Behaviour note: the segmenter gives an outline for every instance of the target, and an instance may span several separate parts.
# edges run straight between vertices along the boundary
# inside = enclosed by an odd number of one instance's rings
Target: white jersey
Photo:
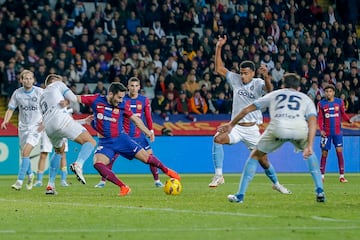
[[[313,116],[317,116],[316,108],[314,102],[305,94],[292,89],[281,89],[272,92],[257,100],[253,102],[255,104],[258,110],[269,106],[270,119],[271,118],[268,128],[273,130],[279,134],[278,137],[285,139],[300,139],[307,135],[308,129],[308,125],[307,121],[308,117]]]
[[[251,104],[257,99],[265,94],[264,88],[265,84],[264,80],[260,78],[253,78],[252,81],[246,84],[243,83],[240,75],[230,71],[228,71],[226,77],[227,81],[231,86],[233,90],[233,95],[232,114],[231,119],[233,119],[242,109]],[[239,123],[243,122],[247,123],[248,122],[255,122],[260,125],[263,121],[261,110],[258,110],[247,114],[243,119],[239,121]]]
[[[51,119],[55,116],[58,116],[64,114],[68,114],[67,111],[66,107],[61,107],[59,103],[63,100],[65,100],[65,95],[70,95],[71,97],[76,99],[76,97],[71,91],[63,82],[59,81],[55,81],[46,87],[43,92],[40,102],[41,114],[42,112],[44,124],[45,125],[52,120]]]
[[[40,98],[43,92],[43,89],[39,87],[33,86],[31,90],[25,91],[24,87],[19,88],[14,91],[8,104],[8,108],[12,110],[19,109],[19,131],[24,131],[31,130],[37,127],[41,121],[42,117],[39,105]]]
[[[87,130],[72,118],[65,107],[61,107],[60,102],[63,100],[67,99],[74,103],[77,99],[75,95],[63,82],[59,81],[55,81],[49,85],[44,89],[43,94],[40,100],[40,106],[43,117],[44,127],[45,125],[45,130],[52,144],[56,148],[61,147],[66,139],[65,138],[74,140],[83,132]]]

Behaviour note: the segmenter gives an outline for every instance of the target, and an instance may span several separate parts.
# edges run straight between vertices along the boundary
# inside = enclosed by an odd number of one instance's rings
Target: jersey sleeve
[[[90,95],[81,95],[80,97],[81,99],[81,103],[85,104],[86,106],[90,106],[95,100],[99,95],[100,94],[92,94]]]
[[[317,112],[318,116],[317,120],[320,131],[321,131],[325,130],[323,128],[323,122],[324,120],[323,115],[323,111],[322,106],[320,101],[317,105]]]
[[[18,106],[17,95],[18,91],[16,90],[15,90],[11,97],[9,102],[8,104],[8,108],[11,110],[15,110]]]
[[[151,112],[150,102],[148,98],[145,98],[145,105],[144,110],[145,118],[148,129],[152,130],[153,128],[153,124]]]

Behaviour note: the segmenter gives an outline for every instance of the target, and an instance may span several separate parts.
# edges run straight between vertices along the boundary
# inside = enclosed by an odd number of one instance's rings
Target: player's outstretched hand
[[[304,149],[303,153],[303,157],[306,159],[312,155],[313,154],[313,150],[312,147],[308,146],[307,145]]]
[[[223,133],[230,132],[232,128],[232,127],[230,123],[226,123],[226,124],[219,126],[217,129],[218,132]]]

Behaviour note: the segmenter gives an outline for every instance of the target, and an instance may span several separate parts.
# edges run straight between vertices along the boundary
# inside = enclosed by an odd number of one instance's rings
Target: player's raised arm
[[[260,74],[263,76],[265,82],[264,91],[267,93],[271,92],[273,90],[273,86],[271,82],[271,74],[270,76],[267,68],[264,64],[260,66],[259,70]]]
[[[227,39],[226,35],[222,37],[220,35],[219,37],[216,45],[215,52],[215,70],[216,72],[224,77],[225,77],[228,71],[227,67],[226,69],[222,60],[221,53],[222,55],[222,48],[225,43],[226,43]]]

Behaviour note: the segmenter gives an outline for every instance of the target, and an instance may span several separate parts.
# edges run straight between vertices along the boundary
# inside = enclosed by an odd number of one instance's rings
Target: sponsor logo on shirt
[[[97,119],[101,120],[108,121],[116,123],[117,122],[116,118],[112,118],[112,117],[105,116],[101,113],[98,113],[97,115]]]
[[[247,91],[247,90],[242,89],[238,91],[237,94],[241,96],[245,96],[251,98],[251,99],[255,99],[255,95],[252,93]]]
[[[19,108],[24,111],[37,111],[38,109],[38,107],[36,106],[31,105],[27,106],[20,105]]]

